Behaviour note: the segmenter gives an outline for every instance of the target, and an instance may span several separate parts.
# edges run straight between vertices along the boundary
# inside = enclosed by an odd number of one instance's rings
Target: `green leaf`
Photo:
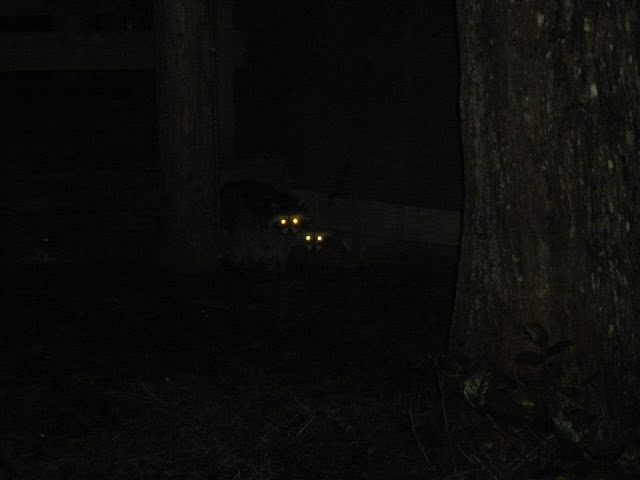
[[[575,408],[567,412],[563,410],[559,410],[552,418],[556,431],[566,438],[575,443],[580,443],[589,435],[591,428],[595,423],[599,416],[588,413],[584,408]]]
[[[626,447],[622,452],[617,460],[617,463],[623,465],[637,465],[640,461],[640,448],[636,445],[632,445]]]
[[[567,340],[561,340],[552,346],[547,349],[547,356],[550,357],[566,350],[575,344],[574,342]]]
[[[533,409],[537,404],[542,402],[541,391],[533,388],[526,387],[517,390],[514,394],[513,398],[516,403],[523,408],[528,409]]]
[[[537,323],[527,323],[525,326],[525,332],[530,341],[531,341],[537,346],[541,348],[545,348],[548,343],[549,338],[548,334],[546,330],[541,324]]]
[[[518,353],[515,359],[516,362],[522,365],[539,365],[545,362],[545,356],[542,355],[536,352],[527,351]]]
[[[552,417],[552,421],[557,432],[567,439],[575,443],[579,443],[585,436],[588,432],[588,428],[579,428],[577,425],[584,424],[579,415],[573,414],[568,414],[561,410]]]
[[[486,371],[482,371],[473,374],[464,380],[463,389],[463,394],[466,400],[474,406],[481,406],[485,404],[487,391],[491,380],[491,374]]]

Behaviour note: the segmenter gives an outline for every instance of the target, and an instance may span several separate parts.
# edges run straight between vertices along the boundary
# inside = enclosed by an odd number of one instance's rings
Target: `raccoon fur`
[[[262,265],[271,271],[284,270],[290,254],[295,245],[300,244],[300,232],[308,221],[304,208],[300,200],[289,194],[280,191],[268,184],[251,180],[241,180],[224,184],[221,190],[222,227],[225,246],[225,257],[230,264],[241,266]]]

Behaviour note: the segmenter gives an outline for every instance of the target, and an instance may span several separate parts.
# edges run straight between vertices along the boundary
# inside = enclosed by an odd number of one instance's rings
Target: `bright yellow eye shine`
[[[317,237],[317,241],[320,242],[322,242],[323,238],[321,235],[318,235]]]
[[[311,235],[306,235],[305,237],[305,241],[309,242],[310,240],[311,242],[311,237],[312,239]]]
[[[292,220],[292,223],[297,225],[299,223],[299,219],[296,217],[295,216]]]
[[[284,225],[288,222],[287,221],[285,218],[281,218],[280,220],[280,224],[283,225]]]

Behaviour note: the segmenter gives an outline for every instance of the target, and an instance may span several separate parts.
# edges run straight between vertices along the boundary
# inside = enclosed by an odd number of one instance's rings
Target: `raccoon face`
[[[307,219],[305,215],[299,212],[290,212],[281,214],[272,216],[268,222],[271,227],[276,229],[285,234],[292,235],[296,235],[300,229],[306,225]]]
[[[302,234],[302,241],[308,251],[315,252],[320,251],[326,244],[331,235],[328,232],[308,231]]]
[[[225,238],[227,258],[234,264],[245,264],[257,263],[282,269],[292,249],[298,241],[299,230],[308,222],[299,199],[288,194],[279,192],[270,186],[259,182],[242,181],[230,183],[222,187],[222,197],[223,231]]]

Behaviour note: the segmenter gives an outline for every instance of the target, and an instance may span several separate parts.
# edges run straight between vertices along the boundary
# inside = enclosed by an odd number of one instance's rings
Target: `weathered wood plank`
[[[64,33],[57,32],[7,33],[0,35],[0,72],[82,70],[150,70],[155,68],[154,59],[154,43],[153,32],[149,31]]]

